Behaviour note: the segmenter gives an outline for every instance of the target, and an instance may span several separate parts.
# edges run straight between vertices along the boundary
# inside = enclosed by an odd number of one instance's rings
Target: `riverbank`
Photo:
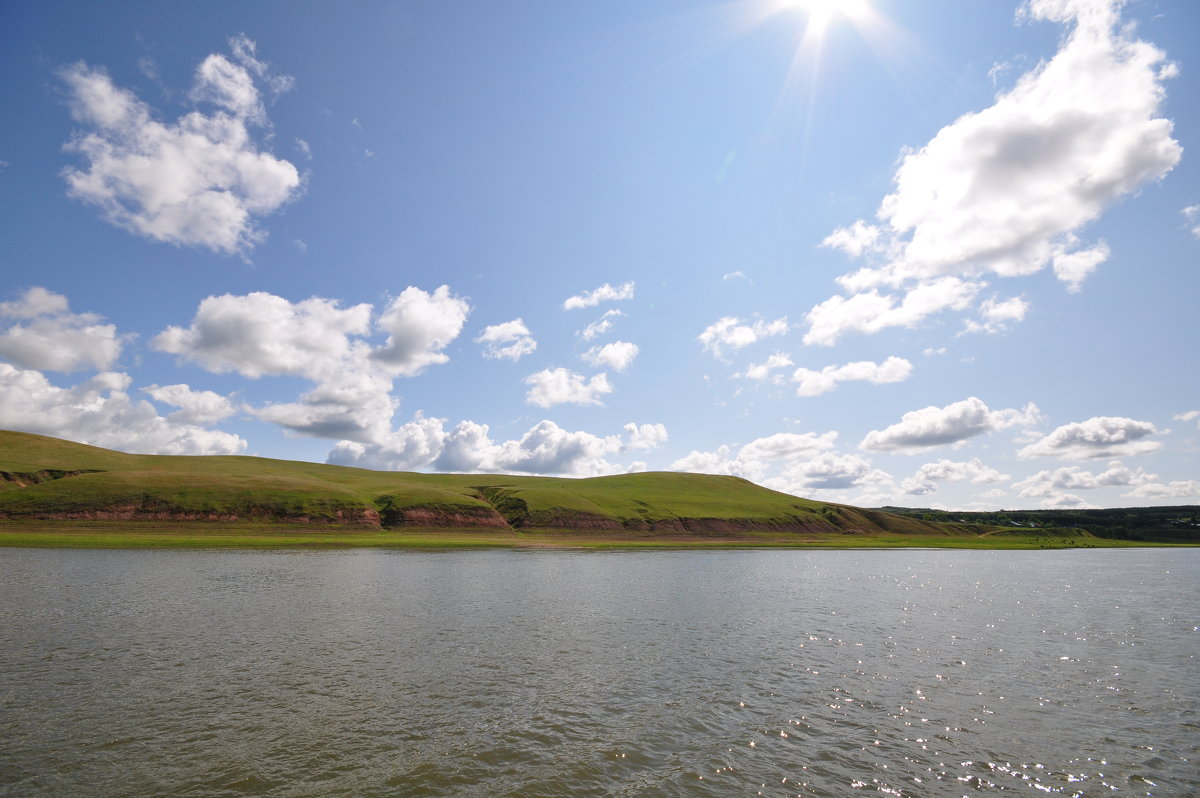
[[[508,529],[401,528],[388,530],[331,528],[315,531],[311,525],[180,523],[165,524],[152,522],[0,520],[0,547],[151,549],[235,548],[244,549],[311,548],[421,548],[428,549],[505,548],[670,549],[747,548],[760,547],[842,549],[873,548],[927,548],[1016,550],[1084,548],[1121,548],[1178,545],[1104,539],[1080,532],[1003,530],[983,535],[825,534],[791,534],[767,531],[724,535],[617,533],[610,531],[547,530],[523,531]]]

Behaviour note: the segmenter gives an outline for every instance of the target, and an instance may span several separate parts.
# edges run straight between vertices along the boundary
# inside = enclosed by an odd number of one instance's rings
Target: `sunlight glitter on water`
[[[93,795],[156,795],[190,790],[215,795],[714,795],[837,795],[849,789],[919,797],[941,782],[970,790],[1029,790],[1070,795],[1097,784],[1131,795],[1200,793],[1189,757],[1197,708],[1196,637],[1180,622],[1198,615],[1193,591],[1200,564],[1193,554],[1166,583],[1152,552],[1060,553],[799,552],[709,552],[592,554],[472,552],[450,554],[354,553],[288,554],[25,553],[0,563],[25,575],[0,584],[8,624],[0,641],[0,715],[5,741],[0,790],[30,796],[69,794],[84,781]],[[75,730],[69,741],[40,732],[47,727]],[[1120,612],[1099,592],[1109,588],[1120,595]],[[1140,607],[1128,597],[1131,584],[1146,597]],[[1071,580],[1044,580],[1045,565]],[[47,668],[46,663],[86,663],[87,667]]]

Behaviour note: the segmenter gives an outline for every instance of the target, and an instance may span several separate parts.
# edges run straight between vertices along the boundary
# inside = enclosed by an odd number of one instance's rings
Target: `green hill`
[[[201,535],[252,530],[266,535],[287,532],[351,536],[420,530],[431,534],[488,533],[472,540],[512,538],[551,540],[564,534],[614,540],[741,540],[782,543],[811,541],[832,536],[919,538],[976,537],[991,530],[980,525],[940,523],[883,512],[812,501],[773,491],[736,477],[666,472],[643,473],[579,479],[482,474],[436,474],[389,472],[242,456],[173,456],[128,454],[32,434],[0,430],[0,534],[51,528],[63,532],[119,529],[161,534],[182,528]]]

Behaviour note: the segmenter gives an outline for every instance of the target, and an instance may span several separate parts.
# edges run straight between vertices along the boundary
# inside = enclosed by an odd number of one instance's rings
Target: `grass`
[[[1046,548],[1129,545],[1097,538],[1079,530],[1001,529],[973,524],[935,523],[913,517],[813,501],[770,490],[736,477],[658,472],[579,479],[499,475],[386,472],[311,463],[236,456],[189,457],[126,454],[37,435],[0,431],[0,546],[124,547],[440,547],[545,546],[653,548],[751,546],[840,548],[853,547]]]
[[[776,548],[853,549],[870,548],[932,548],[1014,550],[1084,548],[1120,548],[1162,545],[1096,538],[1086,534],[1020,534],[1018,529],[1002,535],[963,535],[941,536],[890,534],[781,534],[777,532],[753,532],[734,535],[660,535],[560,530],[521,531],[414,527],[380,530],[333,531],[277,524],[236,524],[97,521],[81,522],[43,521],[0,519],[0,547],[110,548],[125,549],[156,548],[196,549],[207,548],[269,549],[276,548],[436,548],[444,549],[506,548],[661,549]]]
[[[383,472],[329,465],[238,456],[187,457],[125,454],[35,435],[0,431],[0,471],[8,475],[0,492],[0,516],[28,518],[54,516],[94,517],[118,511],[139,516],[167,513],[178,517],[342,520],[374,513],[390,513],[402,521],[405,512],[415,509],[493,517],[494,523],[518,526],[591,525],[617,527],[692,519],[742,520],[765,525],[804,521],[825,525],[827,505],[775,492],[734,477],[670,473],[639,474],[583,479],[486,475]]]

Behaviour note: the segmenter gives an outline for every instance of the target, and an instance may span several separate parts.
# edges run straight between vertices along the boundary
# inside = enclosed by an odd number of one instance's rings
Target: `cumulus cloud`
[[[706,328],[698,337],[704,348],[718,358],[723,357],[725,349],[741,349],[763,338],[785,334],[788,328],[786,316],[770,322],[756,320],[751,324],[746,324],[736,317],[723,317]]]
[[[778,433],[756,439],[738,448],[736,452],[729,445],[723,445],[712,451],[701,451],[695,450],[671,463],[670,470],[739,476],[763,484],[782,469],[799,461],[810,459],[833,448],[838,434],[832,431],[823,434],[809,433]]]
[[[212,53],[197,67],[190,99],[216,107],[209,115],[195,109],[172,122],[158,122],[151,108],[132,93],[115,85],[105,70],[77,62],[59,73],[69,89],[72,116],[89,129],[75,133],[64,148],[81,156],[86,165],[64,169],[69,195],[98,208],[105,220],[136,235],[177,245],[200,247],[227,254],[245,252],[267,238],[255,219],[273,213],[300,193],[301,177],[293,164],[258,148],[250,129],[268,124],[256,83],[265,82],[273,91],[286,90],[290,79],[274,75],[254,55],[254,43],[242,36],[230,39],[232,58]]]
[[[234,371],[251,378],[267,375],[291,375],[319,379],[339,369],[358,348],[350,336],[365,336],[370,332],[371,306],[365,303],[343,309],[338,301],[315,297],[296,303],[266,292],[256,292],[245,295],[209,296],[201,302],[191,324],[186,328],[172,325],[152,339],[151,348],[193,360],[209,370],[218,373]]]
[[[795,365],[788,354],[776,352],[767,358],[763,363],[752,364],[739,376],[758,381],[770,379],[773,371]],[[781,382],[780,375],[775,375],[774,381]]]
[[[796,369],[791,379],[798,384],[797,396],[816,396],[833,390],[839,382],[850,381],[867,381],[875,384],[892,383],[906,380],[912,371],[912,365],[908,360],[893,356],[880,363],[865,361],[852,362],[841,366],[827,366],[818,372],[804,368]]]
[[[634,423],[624,425],[628,438],[624,448],[628,450],[647,450],[656,448],[668,441],[668,435],[665,425],[660,423],[639,425]]]
[[[1183,208],[1180,212],[1184,217],[1190,232],[1195,237],[1200,238],[1200,204]]]
[[[337,300],[315,297],[295,303],[269,293],[213,296],[202,301],[189,327],[170,326],[152,340],[152,348],[181,356],[217,373],[234,371],[254,379],[266,375],[305,377],[317,384],[294,402],[272,403],[247,411],[299,435],[370,442],[389,434],[392,416],[400,403],[391,394],[395,377],[416,375],[429,366],[449,360],[442,350],[460,333],[470,308],[465,301],[452,295],[445,285],[430,293],[410,286],[386,305],[373,327],[371,306],[364,303],[344,309]],[[387,333],[386,343],[374,348],[366,338],[373,333]]]
[[[21,369],[0,362],[0,428],[43,434],[113,449],[137,453],[191,455],[214,454],[236,454],[245,448],[246,442],[236,435],[207,428],[175,414],[161,417],[150,402],[132,400],[126,392],[132,379],[123,373],[103,372],[71,388],[60,388],[52,384],[38,371]]]
[[[609,367],[619,372],[625,371],[632,363],[639,352],[639,347],[633,343],[621,341],[617,341],[605,345],[591,348],[582,354],[582,360],[597,368]]]
[[[933,313],[946,309],[961,310],[968,307],[982,287],[980,283],[963,280],[952,275],[924,282],[908,291],[900,301],[894,295],[882,294],[873,288],[849,297],[835,296],[816,306],[805,315],[810,327],[803,340],[806,344],[831,345],[846,331],[874,333],[891,326],[914,327]]]
[[[1020,496],[1028,498],[1045,498],[1057,503],[1069,490],[1091,490],[1110,487],[1129,488],[1122,496],[1137,498],[1180,498],[1200,494],[1200,482],[1194,480],[1174,481],[1162,484],[1158,475],[1146,472],[1143,468],[1130,469],[1118,461],[1112,461],[1103,472],[1090,472],[1075,466],[1040,471],[1015,485],[1020,491]]]
[[[474,341],[484,345],[483,357],[493,359],[508,359],[514,362],[536,350],[537,344],[521,317],[501,324],[487,326]]]
[[[560,404],[601,405],[600,396],[612,392],[613,388],[609,383],[604,372],[589,378],[564,368],[555,368],[542,370],[526,378],[525,383],[531,386],[527,394],[526,402],[545,408]]]
[[[1195,420],[1200,419],[1200,410],[1192,410],[1186,412],[1174,415],[1173,420],[1188,422]],[[1200,427],[1200,422],[1198,422],[1198,427]]]
[[[591,340],[611,330],[615,322],[615,319],[626,315],[622,312],[614,309],[605,312],[601,317],[587,326],[580,334],[586,340]]]
[[[446,363],[450,358],[441,351],[459,335],[470,311],[468,302],[451,294],[448,286],[442,285],[431,294],[415,287],[408,287],[386,306],[379,320],[379,326],[389,334],[386,344],[371,353],[374,359],[387,365],[394,373],[404,376],[416,375],[430,365]]]
[[[0,317],[16,319],[31,319],[43,316],[57,316],[69,313],[69,306],[67,298],[63,295],[52,292],[41,286],[35,286],[28,289],[18,300],[0,303]]]
[[[986,275],[1009,277],[1032,274],[1050,265],[1071,291],[1110,254],[1106,244],[1083,242],[1077,234],[1115,201],[1169,172],[1181,158],[1181,146],[1171,138],[1172,122],[1158,115],[1165,93],[1163,82],[1179,71],[1165,66],[1163,52],[1134,36],[1134,29],[1119,18],[1120,0],[1032,0],[1023,8],[1029,18],[1060,23],[1069,29],[1055,55],[1029,71],[985,110],[966,114],[940,130],[927,144],[904,154],[894,176],[895,189],[881,201],[874,224],[860,220],[829,235],[823,243],[855,257],[869,257],[872,264],[838,280],[850,297],[835,297],[816,306],[808,317],[811,327],[806,343],[832,343],[845,331],[875,332],[887,326],[910,326],[943,309],[963,309]],[[951,277],[966,284],[946,285],[908,308],[911,295]],[[886,287],[904,296],[878,293]]]
[[[1020,410],[1012,409],[992,410],[976,396],[941,407],[932,406],[905,413],[900,422],[884,429],[870,431],[859,445],[862,449],[887,452],[914,453],[941,446],[961,444],[970,438],[989,432],[1017,426],[1032,426],[1042,419],[1037,406],[1031,403]]]
[[[741,447],[723,445],[712,451],[694,451],[672,463],[671,470],[739,476],[774,490],[804,496],[823,491],[843,492],[855,488],[869,489],[871,498],[892,494],[895,482],[889,475],[873,467],[869,461],[861,456],[834,451],[837,432],[822,433],[779,433],[757,439]]]
[[[992,298],[984,301],[980,307],[980,321],[968,320],[964,326],[963,333],[981,332],[986,333],[997,333],[1006,330],[1010,324],[1023,320],[1029,308],[1029,303],[1020,297],[1015,297],[999,302]]]
[[[869,461],[856,455],[847,455],[834,452],[826,452],[794,464],[785,469],[779,478],[765,480],[766,485],[775,489],[795,493],[802,490],[844,490],[860,486],[873,470]]]
[[[906,493],[912,495],[924,495],[936,492],[940,483],[969,481],[973,484],[992,484],[1008,481],[1012,477],[984,464],[978,457],[967,461],[953,461],[944,459],[921,466],[914,475],[901,483],[901,489]]]
[[[41,287],[29,288],[18,300],[0,304],[0,356],[24,368],[42,371],[74,372],[86,369],[108,370],[120,355],[122,340],[117,334],[115,325],[101,323],[101,317],[94,313],[71,314],[66,297]]]
[[[879,227],[867,223],[860,219],[847,227],[838,229],[829,235],[821,242],[821,246],[840,250],[851,256],[856,258],[875,247],[880,238],[881,232]]]
[[[1112,461],[1105,471],[1097,473],[1086,471],[1077,466],[1064,467],[1054,470],[1043,470],[1015,484],[1021,497],[1030,498],[1042,498],[1055,496],[1063,491],[1076,490],[1089,490],[1107,487],[1123,487],[1138,486],[1152,482],[1157,479],[1156,475],[1146,473],[1142,468],[1131,470],[1118,461]]]
[[[294,434],[317,438],[342,439],[370,442],[379,440],[389,432],[392,417],[399,406],[399,400],[391,395],[392,379],[360,361],[347,363],[345,370],[324,375],[313,389],[301,394],[297,402],[271,403],[248,410],[255,417],[277,424]]]
[[[1181,480],[1168,483],[1151,482],[1139,485],[1123,495],[1129,497],[1144,499],[1181,498],[1200,495],[1200,481],[1194,480]]]
[[[1071,251],[1070,247],[1075,245],[1077,239],[1073,236],[1067,236],[1067,245],[1057,244],[1052,251],[1052,263],[1055,276],[1065,284],[1069,292],[1076,293],[1082,291],[1082,284],[1086,277],[1110,256],[1110,250],[1106,242],[1102,241],[1090,248]]]
[[[1121,457],[1147,453],[1161,448],[1161,442],[1147,439],[1158,432],[1153,423],[1122,417],[1094,417],[1081,422],[1074,422],[1059,427],[1040,440],[1023,448],[1017,455],[1022,458],[1053,457],[1064,459],[1083,459]]]
[[[369,445],[350,441],[338,442],[328,457],[329,463],[387,470],[432,470],[468,473],[519,473],[583,477],[625,472],[631,469],[611,462],[607,458],[622,451],[651,448],[665,439],[666,433],[662,425],[627,424],[628,441],[619,435],[599,436],[583,431],[568,431],[548,419],[537,423],[518,439],[496,442],[490,438],[488,425],[463,420],[449,430],[446,419],[428,418],[418,412],[413,419],[392,432],[381,442]]]
[[[568,310],[596,306],[602,302],[627,300],[634,298],[635,283],[631,281],[615,288],[611,285],[606,283],[591,291],[569,297],[563,302],[563,308]]]
[[[739,457],[745,460],[764,461],[789,460],[810,455],[818,451],[833,448],[837,436],[836,432],[828,432],[820,435],[813,433],[779,433],[759,438],[743,446],[739,453]]]
[[[209,390],[197,391],[184,384],[161,386],[154,384],[142,390],[158,401],[179,408],[167,416],[168,421],[187,424],[212,425],[234,414],[235,408],[232,402],[226,397]]]

